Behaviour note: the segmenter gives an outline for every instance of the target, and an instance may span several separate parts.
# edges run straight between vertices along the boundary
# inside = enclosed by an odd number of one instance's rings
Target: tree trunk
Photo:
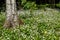
[[[9,27],[14,27],[18,25],[19,25],[18,19],[18,15],[16,9],[16,0],[6,0],[6,20],[4,26],[4,27],[11,28]]]

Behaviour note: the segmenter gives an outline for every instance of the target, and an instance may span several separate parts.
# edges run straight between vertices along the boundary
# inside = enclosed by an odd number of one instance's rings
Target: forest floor
[[[47,9],[43,10],[45,9],[34,10],[30,12],[29,10],[22,10],[18,11],[19,15],[19,17],[24,23],[24,25],[20,25],[18,28],[18,26],[14,29],[6,29],[2,27],[3,23],[4,23],[5,15],[1,14],[0,17],[0,40],[60,40],[60,10],[58,9],[45,8]]]

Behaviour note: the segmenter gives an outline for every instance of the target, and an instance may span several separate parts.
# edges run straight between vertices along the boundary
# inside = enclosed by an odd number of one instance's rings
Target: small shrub
[[[27,0],[22,0],[22,4],[24,9],[37,9],[36,5],[37,6],[35,3],[36,2],[29,2],[31,1],[27,2]]]

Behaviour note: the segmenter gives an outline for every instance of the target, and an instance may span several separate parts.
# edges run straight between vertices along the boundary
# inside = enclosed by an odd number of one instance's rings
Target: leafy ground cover
[[[2,27],[2,26],[4,22],[5,17],[2,13],[0,16],[0,40],[60,40],[59,36],[60,28],[59,30],[60,26],[60,10],[48,8],[47,7],[44,11],[43,9],[38,10],[34,10],[30,12],[29,10],[23,10],[19,11],[20,15],[19,14],[19,18],[21,18],[24,23],[24,25],[20,25],[19,27],[17,26],[16,28],[12,29],[6,29]]]

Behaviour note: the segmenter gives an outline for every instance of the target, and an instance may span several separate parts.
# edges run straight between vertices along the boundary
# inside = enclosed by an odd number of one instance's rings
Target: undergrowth
[[[46,11],[42,10],[34,10],[33,12],[25,11],[20,11],[20,15],[19,16],[24,23],[24,25],[20,25],[18,28],[18,26],[14,29],[6,29],[2,27],[4,23],[5,17],[5,15],[1,14],[0,17],[0,40],[60,40],[59,38],[59,34],[55,33],[58,31],[59,31],[60,25],[60,12],[58,10],[52,9],[46,9]],[[32,15],[31,16],[31,14],[32,14]]]

